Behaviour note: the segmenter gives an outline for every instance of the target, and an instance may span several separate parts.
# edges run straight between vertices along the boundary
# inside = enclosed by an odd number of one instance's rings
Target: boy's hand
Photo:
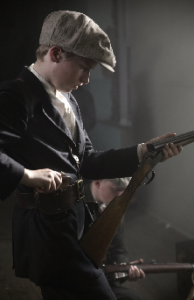
[[[44,193],[48,193],[57,190],[60,186],[62,182],[62,178],[61,174],[57,172],[50,169],[46,169],[32,170],[25,169],[23,177],[20,183],[28,187],[34,188],[37,192]]]
[[[182,150],[182,146],[176,146],[172,143],[168,144],[170,145],[166,144],[164,147],[162,151],[163,151],[163,159],[160,161],[162,162],[174,156],[179,154]],[[142,145],[142,155],[143,155],[148,151],[147,146],[148,143],[151,143],[160,140],[175,136],[177,135],[174,133],[168,133],[153,139]]]
[[[129,275],[128,280],[131,281],[137,281],[139,279],[143,279],[145,278],[145,274],[142,269],[136,266],[131,265],[129,268],[129,273],[128,271]],[[144,262],[142,261],[144,260],[140,259],[139,260],[131,262],[129,263],[132,264],[140,264]],[[120,264],[122,265],[126,264],[124,263]]]

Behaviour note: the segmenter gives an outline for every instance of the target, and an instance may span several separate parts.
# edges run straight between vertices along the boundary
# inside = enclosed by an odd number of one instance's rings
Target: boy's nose
[[[125,191],[118,191],[118,196],[119,196]]]
[[[89,82],[90,72],[88,72],[84,74],[83,75],[81,79],[81,80],[84,84],[88,84]]]

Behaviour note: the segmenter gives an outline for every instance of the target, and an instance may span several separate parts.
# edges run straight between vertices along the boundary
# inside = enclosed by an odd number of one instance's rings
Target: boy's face
[[[91,59],[78,56],[73,56],[65,60],[61,59],[58,63],[55,64],[55,66],[52,71],[53,72],[52,77],[52,83],[55,88],[61,92],[70,92],[74,89],[78,89],[78,87],[85,83],[86,85],[89,81],[90,71],[96,67],[97,63]]]
[[[101,180],[99,181],[99,185],[98,200],[101,202],[105,203],[107,205],[116,197],[121,195],[124,191],[125,190],[119,190],[111,181],[105,180]]]

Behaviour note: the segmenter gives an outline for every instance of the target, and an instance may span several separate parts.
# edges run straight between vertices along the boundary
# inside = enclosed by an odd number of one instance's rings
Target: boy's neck
[[[39,60],[38,60],[35,62],[33,67],[36,72],[45,79],[48,83],[52,85],[52,83],[50,79],[49,73],[48,71],[49,69],[47,65],[43,60],[43,62]]]

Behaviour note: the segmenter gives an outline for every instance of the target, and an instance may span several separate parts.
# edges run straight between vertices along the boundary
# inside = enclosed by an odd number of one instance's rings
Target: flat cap
[[[53,46],[57,46],[61,47],[64,51],[73,53],[79,56],[89,58],[99,63],[110,71],[114,72],[114,68],[116,64],[116,60],[108,35],[90,18],[84,14],[79,12],[64,10],[66,11],[55,11],[48,15],[44,21],[40,37],[39,44],[51,47]]]

